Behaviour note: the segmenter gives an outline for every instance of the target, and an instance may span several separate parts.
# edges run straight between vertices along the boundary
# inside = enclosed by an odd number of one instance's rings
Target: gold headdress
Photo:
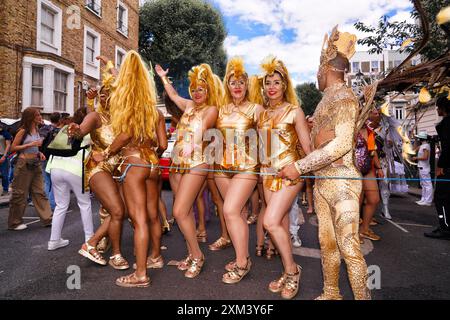
[[[346,70],[339,70],[334,68],[330,66],[330,62],[336,58],[340,54],[344,57],[349,61],[353,56],[356,50],[355,47],[358,38],[354,35],[349,33],[342,33],[337,30],[338,26],[336,25],[333,29],[331,35],[326,34],[324,40],[321,57],[320,58],[320,69],[332,69],[336,71],[344,72]]]
[[[229,79],[233,76],[237,79],[241,77],[244,77],[247,81],[248,79],[248,75],[246,71],[245,72],[244,62],[242,58],[240,57],[235,57],[228,61],[228,63],[226,69],[225,77],[224,78],[223,85],[225,93],[224,99],[225,99],[224,103],[228,104],[232,102],[232,99],[230,91],[228,87],[228,83]],[[248,98],[248,89],[246,95]]]
[[[207,64],[203,64],[194,67],[188,72],[188,77],[190,82],[189,89],[189,93],[191,96],[191,90],[200,86],[207,88],[207,104],[210,106],[214,106],[218,107],[222,104],[223,94],[223,88],[220,80],[212,71],[211,67]]]
[[[273,76],[276,72],[280,74],[283,81],[285,87],[285,91],[284,96],[286,101],[294,105],[300,105],[299,101],[297,96],[288,71],[286,67],[283,62],[272,55],[271,56],[266,57],[261,64],[261,67],[263,71],[262,75],[258,77],[258,82],[256,79],[252,78],[250,82],[250,101],[257,103],[264,100],[267,104],[267,99],[268,98],[264,97],[263,91],[265,84],[265,80],[267,76]]]

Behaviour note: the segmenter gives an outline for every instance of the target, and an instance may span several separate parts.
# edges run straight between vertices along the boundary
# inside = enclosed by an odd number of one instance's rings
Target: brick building
[[[99,55],[107,56],[119,67],[127,51],[133,49],[138,50],[139,14],[139,0],[1,0],[0,6],[0,113],[2,117],[18,118],[22,110],[30,106],[40,107],[43,114],[49,114],[55,111],[72,113],[78,108],[85,105],[85,91],[91,86],[96,86],[101,78],[100,63],[94,58]]]

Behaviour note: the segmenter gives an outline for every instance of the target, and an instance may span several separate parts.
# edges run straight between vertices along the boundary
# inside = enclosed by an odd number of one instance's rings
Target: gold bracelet
[[[161,79],[164,85],[168,84],[172,84],[171,83],[167,76],[163,76]]]
[[[294,165],[296,169],[299,173],[301,175],[302,174],[302,170],[300,168],[298,162],[300,161],[296,161],[295,163],[294,161]]]
[[[114,63],[110,60],[109,60],[106,65],[105,70],[105,71],[109,71],[109,70],[114,68]]]

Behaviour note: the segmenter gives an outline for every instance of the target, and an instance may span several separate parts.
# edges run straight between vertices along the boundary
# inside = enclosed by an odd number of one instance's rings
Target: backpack
[[[60,129],[53,131],[53,137],[46,147],[46,150],[49,156],[50,155],[62,157],[71,157],[76,155],[80,150],[89,148],[89,145],[81,147],[82,140],[75,139],[69,137],[68,132],[68,124]]]
[[[53,141],[55,137],[58,133],[60,129],[52,126],[50,125],[43,125],[39,130],[39,132],[40,136],[44,138],[42,145],[40,148],[40,150],[45,156],[48,159],[51,154],[48,151],[48,145]]]

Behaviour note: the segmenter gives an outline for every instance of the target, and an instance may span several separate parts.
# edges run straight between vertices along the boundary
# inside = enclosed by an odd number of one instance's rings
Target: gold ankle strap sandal
[[[189,267],[186,271],[184,276],[191,279],[197,277],[200,273],[204,264],[205,259],[204,256],[202,258],[192,259]]]
[[[243,268],[239,267],[236,262],[233,270],[228,272],[223,275],[222,281],[227,284],[233,284],[237,283],[241,281],[245,275],[247,275],[250,270],[252,264],[250,259],[248,256],[246,266]]]
[[[298,264],[296,267],[298,271],[292,274],[286,273],[286,281],[284,286],[282,290],[281,291],[281,297],[285,299],[290,299],[294,298],[297,294],[299,289],[299,285],[301,273],[301,268]]]

